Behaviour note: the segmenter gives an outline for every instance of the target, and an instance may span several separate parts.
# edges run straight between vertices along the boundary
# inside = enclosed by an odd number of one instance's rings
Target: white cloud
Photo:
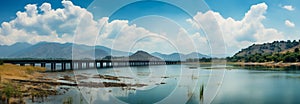
[[[294,28],[295,26],[295,24],[289,20],[285,20],[285,25],[289,27]]]
[[[132,51],[131,48],[141,48],[147,50],[147,51],[152,50],[158,47],[168,50],[174,49],[174,47],[170,48],[170,44],[176,45],[184,54],[190,51],[199,50],[208,52],[209,50],[208,44],[212,45],[215,47],[220,47],[224,46],[223,38],[220,36],[221,32],[216,30],[223,30],[224,39],[228,48],[228,52],[233,54],[237,51],[254,43],[270,42],[274,40],[282,39],[283,37],[282,33],[272,28],[266,28],[262,22],[266,17],[264,15],[268,7],[264,2],[256,5],[253,5],[242,20],[236,20],[232,18],[225,18],[217,12],[210,11],[203,13],[199,12],[193,17],[197,22],[194,22],[191,18],[186,21],[190,23],[197,29],[203,28],[208,35],[207,37],[203,36],[202,33],[189,33],[183,29],[179,29],[176,38],[173,34],[169,36],[161,33],[154,33],[144,28],[134,25],[129,25],[129,21],[125,20],[119,20],[109,21],[109,17],[105,17],[95,20],[92,14],[85,9],[78,6],[73,5],[71,1],[62,1],[64,8],[52,9],[51,4],[47,3],[42,4],[39,8],[35,5],[30,4],[25,7],[26,11],[24,12],[17,12],[17,17],[9,22],[2,22],[0,30],[0,44],[12,44],[16,42],[23,42],[36,43],[41,41],[60,42],[74,42],[73,39],[75,39],[75,43],[79,43],[83,44],[92,45],[96,44],[114,48],[115,49],[127,51]],[[143,43],[142,45],[132,46],[138,42]],[[140,39],[146,37],[153,37],[151,38]],[[215,41],[210,41],[211,37]],[[196,23],[200,23],[202,27]]]
[[[139,48],[144,49],[148,51],[154,50],[157,46],[164,47],[165,50],[177,50],[170,46],[171,44],[167,42],[176,43],[182,43],[177,41],[175,37],[171,39],[165,35],[161,35],[150,31],[142,27],[138,27],[134,24],[129,26],[129,21],[125,20],[117,20],[109,21],[109,17],[104,17],[97,20],[94,19],[92,14],[85,9],[78,6],[73,5],[71,1],[62,1],[63,8],[53,9],[51,8],[51,4],[47,3],[43,3],[39,8],[34,4],[29,4],[25,7],[26,11],[22,12],[21,11],[17,12],[17,17],[9,22],[5,22],[1,24],[0,33],[0,44],[13,44],[17,42],[27,42],[35,44],[41,41],[58,42],[62,43],[67,42],[72,42],[81,44],[92,45],[101,45],[109,47],[120,50],[128,51],[132,51],[131,48]],[[187,42],[191,42],[191,38],[184,38],[178,37]],[[193,46],[177,46],[180,47],[185,47],[188,49],[193,49]],[[143,44],[132,46],[138,42]],[[147,36],[151,38],[144,39],[140,39]],[[183,34],[187,36],[189,34]],[[176,44],[179,45],[184,45],[182,44]],[[197,35],[192,35],[195,37]]]
[[[287,10],[290,11],[294,11],[296,9],[291,5],[286,5],[282,6],[282,8]]]
[[[101,38],[107,39],[107,40],[116,38],[116,33],[125,34],[129,34],[133,35],[146,34],[150,33],[149,31],[143,28],[137,27],[134,25],[128,25],[128,21],[124,20],[115,20],[109,23],[107,17],[100,18],[99,20],[94,20],[93,15],[85,9],[78,6],[73,5],[72,1],[62,1],[63,7],[64,8],[52,9],[50,3],[44,3],[38,8],[36,4],[29,4],[24,7],[26,11],[22,12],[21,11],[17,12],[17,17],[9,22],[2,22],[0,30],[0,44],[12,44],[16,42],[23,42],[36,43],[41,41],[60,42],[73,42],[73,38],[74,34],[77,34],[75,42],[90,45],[94,45],[94,41],[99,34],[100,27],[104,26],[103,32],[101,34]],[[130,36],[123,39],[133,40]]]
[[[251,6],[250,10],[249,10],[241,20],[236,20],[232,18],[225,18],[217,12],[210,11],[203,13],[199,12],[194,16],[194,20],[199,21],[199,23],[203,26],[205,26],[213,24],[216,20],[223,32],[224,40],[225,40],[228,51],[231,55],[238,51],[242,48],[244,48],[254,43],[258,43],[271,42],[275,40],[282,39],[284,38],[283,33],[273,28],[266,28],[262,22],[266,17],[263,15],[265,14],[268,7],[265,3],[261,3],[256,5]],[[210,29],[205,29],[205,31],[216,31],[218,28],[213,26],[217,25],[213,25],[212,28]],[[186,20],[191,23],[192,23],[192,25],[197,27],[197,25],[190,20]],[[213,34],[206,34],[209,35],[215,35]],[[221,38],[223,37],[218,37]]]
[[[51,9],[51,4],[48,3],[44,3],[38,8],[36,4],[29,4],[24,7],[26,11],[22,12],[20,11],[16,13],[17,17],[9,22],[5,22],[1,24],[0,33],[0,44],[12,44],[16,42],[23,42],[36,43],[41,41],[62,42],[71,42],[73,38],[70,38],[74,33],[77,24],[83,15],[89,13],[84,9],[74,5],[69,1],[62,1],[64,8],[56,9],[57,10]],[[38,13],[40,10],[41,14]]]

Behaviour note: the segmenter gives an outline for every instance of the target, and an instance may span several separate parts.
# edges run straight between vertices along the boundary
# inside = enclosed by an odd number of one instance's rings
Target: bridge
[[[149,61],[131,60],[128,61],[124,60],[49,60],[51,59],[47,60],[38,59],[40,60],[35,59],[31,60],[19,59],[12,60],[14,59],[9,60],[5,59],[7,60],[1,60],[5,63],[9,63],[22,66],[28,66],[28,65],[32,66],[49,67],[51,71],[62,71],[78,69],[85,69],[98,68],[96,69],[105,68],[120,67],[139,66],[162,65],[168,65],[175,64],[179,64],[182,62],[178,61]]]

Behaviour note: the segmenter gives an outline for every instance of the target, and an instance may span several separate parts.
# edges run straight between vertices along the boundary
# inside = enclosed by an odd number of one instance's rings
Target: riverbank
[[[255,62],[222,62],[223,64],[230,65],[246,66],[259,66],[274,67],[285,67],[296,66],[300,66],[300,62],[287,63],[281,62],[265,62],[261,63]],[[210,62],[198,62],[196,63],[184,63],[187,65],[192,65],[196,64],[205,65],[203,66],[208,65],[212,65],[212,63]]]
[[[106,87],[122,87],[131,88],[147,86],[146,84],[133,83],[125,83],[123,79],[133,79],[129,77],[116,76],[106,75],[101,75],[96,73],[92,74],[82,73],[75,76],[73,71],[60,72],[46,72],[46,69],[41,67],[27,66],[21,66],[10,64],[5,64],[0,66],[0,95],[1,97],[0,104],[23,104],[29,100],[33,103],[34,102],[42,103],[46,101],[49,96],[63,95],[65,93],[71,88],[75,88],[79,86],[82,87],[103,88]],[[93,82],[87,81],[90,79],[100,79],[108,81],[106,82]]]
[[[42,84],[29,83],[25,83],[17,81],[15,80],[25,80],[40,81],[45,80],[43,81],[48,81],[51,79],[46,79],[44,78],[45,74],[43,73],[46,69],[41,67],[25,66],[20,66],[9,64],[3,64],[5,65],[0,65],[0,90],[1,100],[0,102],[6,104],[10,104],[14,103],[23,104],[24,102],[24,98],[26,98],[31,97],[34,102],[36,97],[40,97],[57,94],[56,93],[56,91],[52,89],[52,87],[48,84],[40,83]]]
[[[259,66],[274,67],[285,67],[296,66],[300,66],[300,62],[290,63],[285,63],[281,62],[275,63],[277,62],[270,62],[258,63],[254,62],[256,63],[252,62],[246,62],[248,63],[242,62],[228,62],[227,64],[233,65],[246,66]]]

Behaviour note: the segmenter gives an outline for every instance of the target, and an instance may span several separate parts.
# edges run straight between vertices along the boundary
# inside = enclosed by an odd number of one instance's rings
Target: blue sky
[[[61,0],[2,0],[0,5],[0,16],[1,16],[0,20],[1,24],[3,21],[8,21],[16,17],[16,12],[18,11],[22,11],[26,10],[23,8],[28,4],[36,4],[40,5],[45,2],[51,3],[53,8],[60,8],[62,7]],[[94,0],[72,0],[72,2],[76,5],[78,5],[85,8],[89,6],[88,5]]]
[[[300,14],[300,1],[298,0],[205,0],[206,2],[209,6],[211,10],[221,13],[221,15],[225,17],[226,18],[231,17],[238,20],[242,19],[242,18],[249,9],[251,5],[257,4],[263,2],[265,2],[269,7],[266,14],[264,15],[268,18],[262,22],[268,27],[272,27],[285,32],[288,33],[293,34],[300,38],[299,29],[299,27],[297,28],[292,29],[288,28],[284,25],[285,20],[289,19],[290,20],[294,22],[296,24],[300,24],[300,18],[299,20]],[[292,7],[296,9],[293,11],[289,11],[285,9],[281,8],[285,5],[289,5],[294,6]],[[294,37],[290,36],[291,38],[288,39],[294,39]]]
[[[199,0],[171,0],[145,1],[135,2],[139,0],[94,0],[73,0],[70,2],[63,2],[60,0],[5,0],[0,5],[0,22],[1,26],[0,31],[0,44],[13,44],[17,42],[28,42],[34,44],[40,41],[61,42],[73,42],[73,38],[79,25],[82,18],[86,21],[84,25],[90,27],[89,30],[81,30],[93,34],[100,26],[104,27],[100,34],[91,35],[90,38],[86,35],[84,39],[92,39],[96,38],[97,44],[125,51],[135,51],[133,50],[125,50],[129,47],[133,47],[137,50],[141,48],[151,52],[160,51],[163,53],[171,53],[177,50],[170,47],[173,40],[173,45],[185,48],[179,49],[184,53],[196,51],[207,54],[211,54],[209,45],[218,47],[222,43],[227,49],[226,55],[232,55],[239,50],[255,43],[271,42],[275,40],[300,39],[299,19],[300,15],[300,0],[207,0],[203,1]],[[124,41],[120,37],[133,41],[147,34],[153,36],[157,35],[164,36],[159,39],[145,39],[145,42],[141,41],[140,43],[154,45],[151,47],[145,47],[145,45],[136,46],[119,43],[114,41]],[[82,44],[92,45],[90,40],[82,40]],[[193,45],[188,47],[182,46],[188,44],[191,40]],[[134,38],[123,37],[122,35],[131,34],[130,37],[136,37]],[[221,31],[216,34],[216,30],[222,30],[223,36],[220,35]],[[165,46],[159,46],[165,42],[169,44]],[[215,43],[210,41],[220,41],[220,43]],[[166,48],[164,50],[158,49],[162,47]],[[216,37],[222,40],[212,39]],[[81,18],[85,13],[87,16]],[[206,26],[211,28],[205,30]],[[201,24],[201,28],[197,27]],[[29,37],[36,37],[32,39]]]

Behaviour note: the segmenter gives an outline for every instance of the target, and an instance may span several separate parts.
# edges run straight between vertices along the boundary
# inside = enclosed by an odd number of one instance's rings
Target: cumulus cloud
[[[76,25],[84,14],[88,14],[88,12],[84,9],[74,5],[69,1],[62,1],[64,8],[60,8],[55,10],[51,8],[51,4],[47,3],[44,3],[38,8],[36,4],[29,4],[25,6],[25,11],[23,12],[20,11],[16,13],[17,17],[11,21],[2,23],[0,30],[0,44],[12,44],[16,42],[23,42],[36,43],[41,41],[62,42],[68,42],[72,41],[72,36],[76,27]],[[40,15],[39,12],[43,12]]]
[[[78,34],[76,42],[91,45],[95,44],[91,40],[95,39],[100,31],[100,27],[104,27],[102,32],[100,34],[102,38],[109,39],[114,39],[118,33],[123,34],[147,34],[151,32],[143,28],[138,27],[135,25],[128,25],[128,21],[124,20],[115,20],[109,23],[108,21],[108,17],[103,17],[98,20],[94,20],[93,15],[85,9],[78,6],[73,5],[72,1],[62,1],[63,8],[53,9],[51,8],[51,4],[47,3],[43,3],[39,8],[36,4],[29,4],[25,6],[25,11],[23,12],[20,11],[16,13],[17,17],[9,22],[2,22],[0,30],[0,44],[12,44],[16,42],[23,42],[36,43],[41,41],[60,42],[73,42],[73,36]]]
[[[255,5],[251,6],[250,10],[249,10],[241,20],[236,20],[230,17],[229,18],[225,18],[217,12],[212,11],[208,11],[204,13],[200,12],[196,15],[194,16],[194,20],[199,21],[200,24],[206,26],[204,25],[209,25],[214,24],[214,21],[217,21],[219,25],[223,32],[224,39],[229,53],[234,53],[238,51],[242,48],[244,48],[254,43],[260,43],[269,42],[284,38],[283,33],[273,28],[266,28],[262,22],[266,17],[263,15],[265,14],[268,7],[266,3],[262,3]],[[200,28],[190,19],[186,21],[189,22],[195,27]],[[205,31],[215,31],[217,30],[212,28],[210,29],[205,29]],[[215,35],[213,34],[206,34],[209,35]],[[221,38],[223,37],[219,37],[217,38]]]
[[[37,43],[41,41],[58,42],[62,43],[67,42],[71,42],[80,44],[93,45],[101,45],[113,48],[118,50],[131,51],[130,48],[141,48],[147,50],[154,50],[158,46],[163,47],[167,50],[177,50],[170,46],[171,43],[180,43],[183,41],[189,42],[190,37],[182,38],[183,36],[187,36],[189,34],[182,34],[185,32],[181,32],[178,34],[182,35],[181,40],[179,40],[176,38],[172,38],[156,33],[154,33],[142,27],[138,27],[134,24],[129,26],[129,21],[125,20],[117,20],[109,21],[109,17],[105,17],[98,19],[94,19],[93,15],[85,9],[78,6],[73,5],[72,1],[62,1],[63,8],[53,9],[49,3],[44,3],[40,6],[33,4],[29,4],[25,6],[25,11],[20,11],[16,13],[17,17],[9,22],[2,22],[0,30],[0,44],[5,44],[9,45],[18,42],[28,42],[33,44]],[[179,47],[184,47],[188,49],[192,49],[194,47],[178,46]],[[133,46],[137,43],[142,43],[135,46]],[[197,37],[196,35],[192,35],[193,37]],[[177,45],[184,45],[182,44],[174,44]],[[191,50],[186,50],[187,52]]]
[[[295,24],[289,20],[285,20],[285,25],[289,27],[294,28],[295,26]]]
[[[282,8],[287,10],[290,11],[294,11],[296,9],[291,5],[286,5],[282,6]]]
[[[93,15],[85,9],[75,5],[70,1],[62,1],[63,8],[53,9],[49,3],[44,3],[39,7],[35,4],[30,4],[25,7],[25,11],[16,13],[17,17],[9,22],[2,22],[0,30],[0,44],[12,44],[16,42],[23,42],[36,43],[42,41],[58,42],[62,43],[67,42],[71,42],[90,45],[101,45],[124,51],[132,51],[131,48],[141,48],[147,50],[153,50],[158,47],[169,50],[176,48],[180,48],[184,54],[196,50],[210,52],[208,45],[209,44],[214,47],[219,47],[219,50],[224,50],[224,39],[229,51],[229,53],[234,53],[242,48],[246,47],[254,43],[258,43],[269,42],[283,38],[283,33],[271,28],[266,28],[262,22],[266,17],[264,15],[268,7],[264,2],[256,5],[251,6],[250,10],[245,14],[244,18],[240,20],[236,20],[232,18],[225,18],[217,12],[212,11],[208,11],[204,13],[198,12],[193,18],[186,20],[197,30],[204,29],[207,36],[203,36],[201,32],[191,33],[182,28],[178,28],[178,34],[167,35],[162,33],[155,33],[141,27],[136,26],[135,24],[129,26],[129,21],[125,20],[117,20],[109,21],[109,17],[105,17],[98,19],[94,19]],[[224,38],[219,34],[223,33],[215,30],[221,30],[223,31]],[[222,54],[222,52],[212,53],[215,54]],[[178,47],[170,47],[170,45],[174,45]],[[140,45],[135,43],[142,43]]]

